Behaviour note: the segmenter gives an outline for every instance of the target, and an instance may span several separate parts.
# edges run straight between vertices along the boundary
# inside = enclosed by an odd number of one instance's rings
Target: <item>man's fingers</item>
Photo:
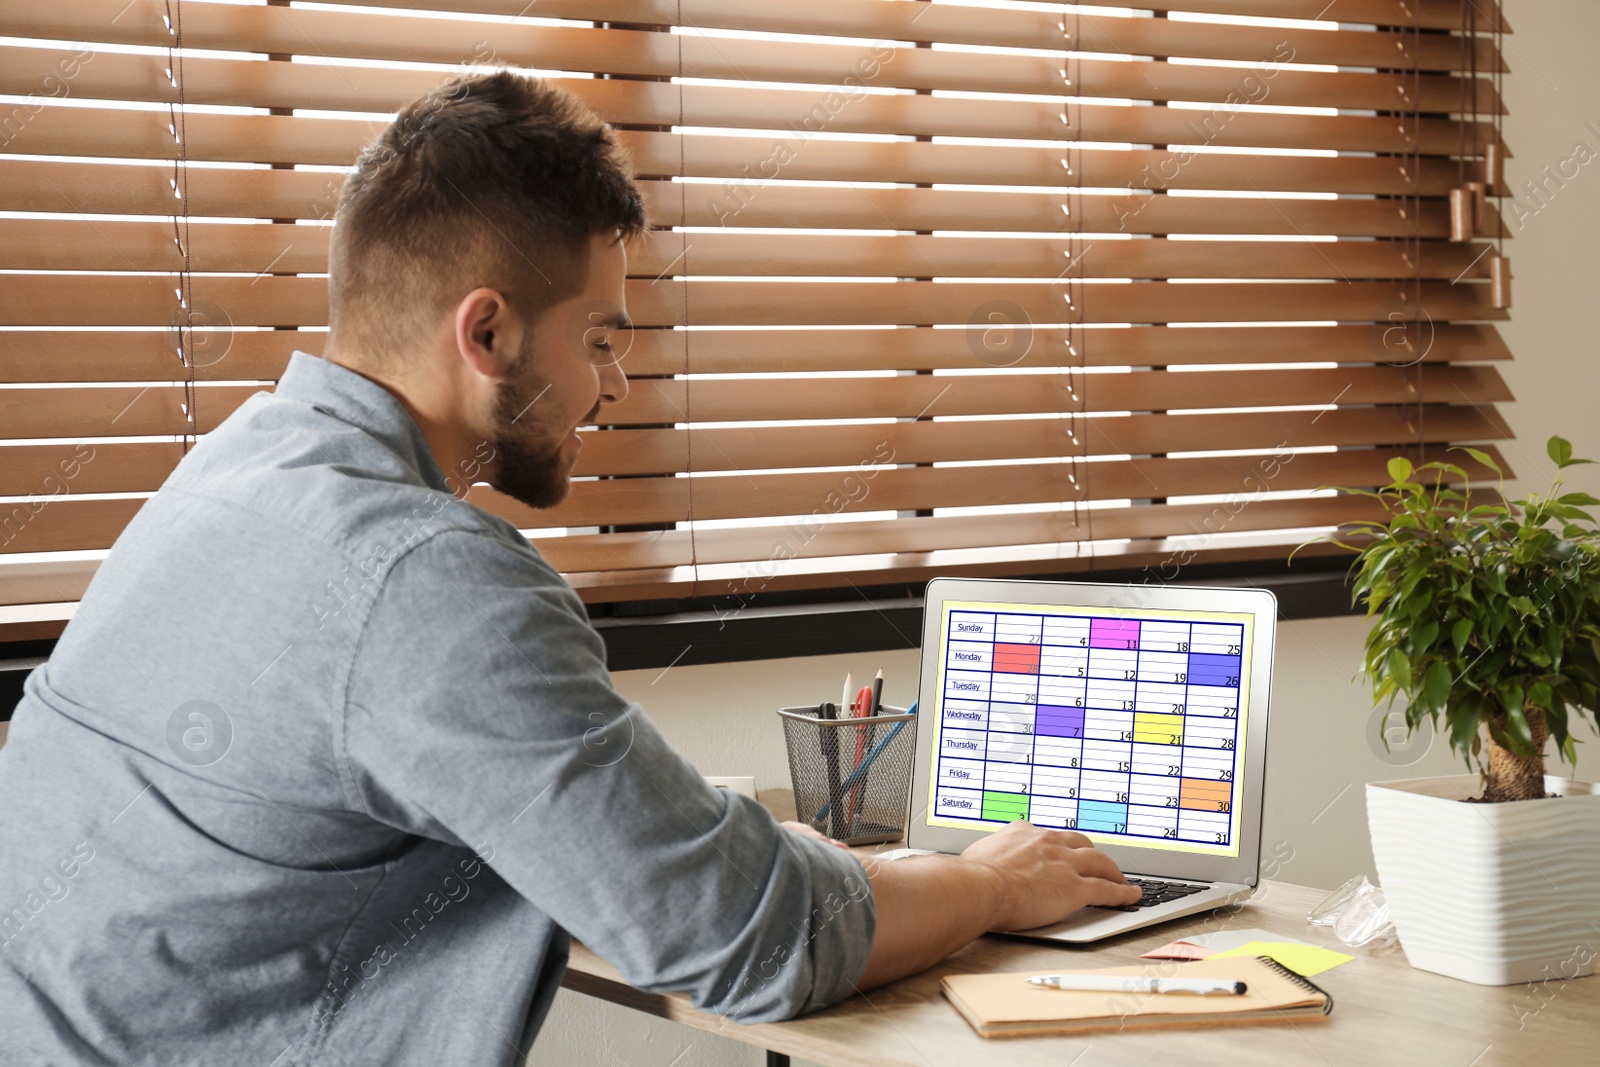
[[[1127,885],[1126,878],[1114,862],[1106,854],[1091,846],[1074,850],[1074,865],[1081,876],[1097,878],[1120,885]]]
[[[1089,890],[1090,899],[1086,903],[1092,905],[1104,903],[1122,905],[1130,904],[1141,898],[1141,891],[1136,887],[1128,885],[1111,883],[1100,879],[1090,878],[1084,881]]]

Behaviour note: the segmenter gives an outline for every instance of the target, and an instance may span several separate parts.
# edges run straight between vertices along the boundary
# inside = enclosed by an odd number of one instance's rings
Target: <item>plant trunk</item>
[[[1527,706],[1523,710],[1530,729],[1534,750],[1541,755],[1529,757],[1520,756],[1495,743],[1491,738],[1487,742],[1489,755],[1483,801],[1498,802],[1545,798],[1543,751],[1549,734],[1542,709]]]

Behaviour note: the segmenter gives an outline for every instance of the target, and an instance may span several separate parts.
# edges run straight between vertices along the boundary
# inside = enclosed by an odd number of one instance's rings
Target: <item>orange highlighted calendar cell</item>
[[[1180,807],[1194,810],[1215,811],[1227,811],[1231,798],[1232,782],[1191,778],[1182,778],[1181,782],[1180,797]]]
[[[1039,674],[1040,646],[1036,644],[1016,644],[996,643],[993,647],[993,672],[1000,673]]]

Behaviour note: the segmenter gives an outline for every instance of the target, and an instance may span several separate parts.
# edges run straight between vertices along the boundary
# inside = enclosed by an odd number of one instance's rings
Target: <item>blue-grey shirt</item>
[[[644,990],[687,990],[700,1008],[746,1021],[778,1020],[846,997],[864,969],[876,926],[873,899],[859,863],[843,851],[786,832],[752,800],[711,788],[609,681],[602,644],[574,591],[511,525],[455,497],[414,420],[388,390],[346,368],[296,352],[275,393],[258,393],[193,449],[117,541],[48,662],[31,673],[0,758],[0,1062],[24,1064],[484,1065],[520,1062],[541,1023],[564,969],[570,933]]]

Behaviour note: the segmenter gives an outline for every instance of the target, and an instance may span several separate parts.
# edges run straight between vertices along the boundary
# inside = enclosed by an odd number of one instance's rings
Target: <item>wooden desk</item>
[[[1362,1067],[1385,1064],[1455,1067],[1513,1067],[1593,1062],[1600,1044],[1600,977],[1508,987],[1482,987],[1411,969],[1398,949],[1376,954],[1351,948],[1355,960],[1315,978],[1337,1001],[1326,1023],[1094,1034],[1083,1037],[981,1039],[943,998],[938,979],[949,972],[1044,971],[1065,966],[1108,966],[1136,962],[1137,954],[1187,933],[1257,927],[1339,949],[1331,935],[1303,921],[1308,908],[1326,894],[1320,890],[1268,881],[1248,905],[1175,921],[1081,949],[987,936],[931,969],[794,1021],[746,1026],[695,1011],[685,996],[644,994],[621,981],[615,970],[581,945],[575,945],[564,985],[573,990],[768,1050],[768,1064],[784,1064],[791,1055],[832,1067],[971,1067],[985,1064],[1105,1067],[1171,1064],[1189,1067],[1286,1067],[1299,1064]]]

